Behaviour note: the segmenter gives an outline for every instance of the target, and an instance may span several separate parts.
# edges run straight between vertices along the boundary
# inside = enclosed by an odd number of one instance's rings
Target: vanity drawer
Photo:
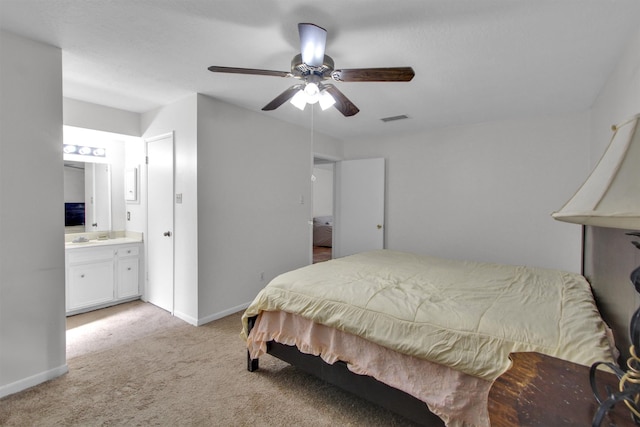
[[[70,250],[66,252],[67,259],[69,264],[73,264],[91,262],[105,260],[113,260],[115,252],[113,248],[88,248],[84,249],[78,249]]]
[[[139,247],[140,246],[137,245],[133,246],[126,246],[118,248],[117,253],[117,254],[119,258],[128,257],[137,257],[139,254]]]

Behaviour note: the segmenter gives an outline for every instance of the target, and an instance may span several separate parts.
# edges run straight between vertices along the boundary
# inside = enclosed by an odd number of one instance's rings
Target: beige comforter
[[[282,311],[294,313],[320,324],[362,337],[377,344],[405,354],[429,360],[487,380],[494,380],[510,366],[509,352],[534,351],[586,365],[602,360],[613,361],[606,329],[594,303],[589,284],[579,275],[555,270],[449,260],[394,251],[383,250],[364,253],[309,266],[280,275],[260,292],[243,316],[243,337],[247,337],[247,319],[264,311]]]

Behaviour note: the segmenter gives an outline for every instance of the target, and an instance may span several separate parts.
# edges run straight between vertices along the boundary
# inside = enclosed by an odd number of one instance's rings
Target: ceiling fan
[[[325,54],[326,30],[316,25],[309,23],[299,23],[298,28],[302,51],[291,60],[291,72],[257,69],[215,66],[208,67],[209,71],[216,72],[283,77],[294,77],[302,82],[291,86],[262,108],[263,111],[275,110],[288,100],[302,111],[307,103],[312,104],[318,102],[323,110],[332,106],[339,110],[344,116],[352,116],[358,113],[359,109],[340,91],[333,84],[323,83],[329,79],[340,82],[408,82],[416,75],[411,67],[369,68],[347,69],[335,69],[333,59]]]

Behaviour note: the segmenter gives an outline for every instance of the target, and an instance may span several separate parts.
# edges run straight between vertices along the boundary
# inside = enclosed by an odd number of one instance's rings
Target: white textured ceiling
[[[145,112],[198,92],[269,116],[305,126],[342,139],[380,135],[511,118],[558,114],[589,109],[631,38],[639,30],[640,0],[469,0],[365,1],[325,0],[318,2],[283,0],[0,0],[0,29],[60,47],[63,53],[64,96],[135,112]],[[345,118],[335,108],[325,111],[301,112],[287,103],[275,111],[262,113],[261,108],[297,80],[287,78],[209,73],[207,66],[215,65],[289,71],[291,58],[299,52],[298,22],[311,22],[328,29],[326,53],[333,57],[337,68],[412,66],[417,76],[409,83],[336,83],[340,90],[361,109],[355,117]],[[404,114],[410,117],[406,120],[384,123],[379,119]]]

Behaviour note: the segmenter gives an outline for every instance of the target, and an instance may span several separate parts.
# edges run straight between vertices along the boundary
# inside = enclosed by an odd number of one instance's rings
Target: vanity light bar
[[[63,148],[64,154],[74,154],[87,156],[100,157],[106,157],[106,148],[96,147],[82,146],[70,144],[64,144]]]

